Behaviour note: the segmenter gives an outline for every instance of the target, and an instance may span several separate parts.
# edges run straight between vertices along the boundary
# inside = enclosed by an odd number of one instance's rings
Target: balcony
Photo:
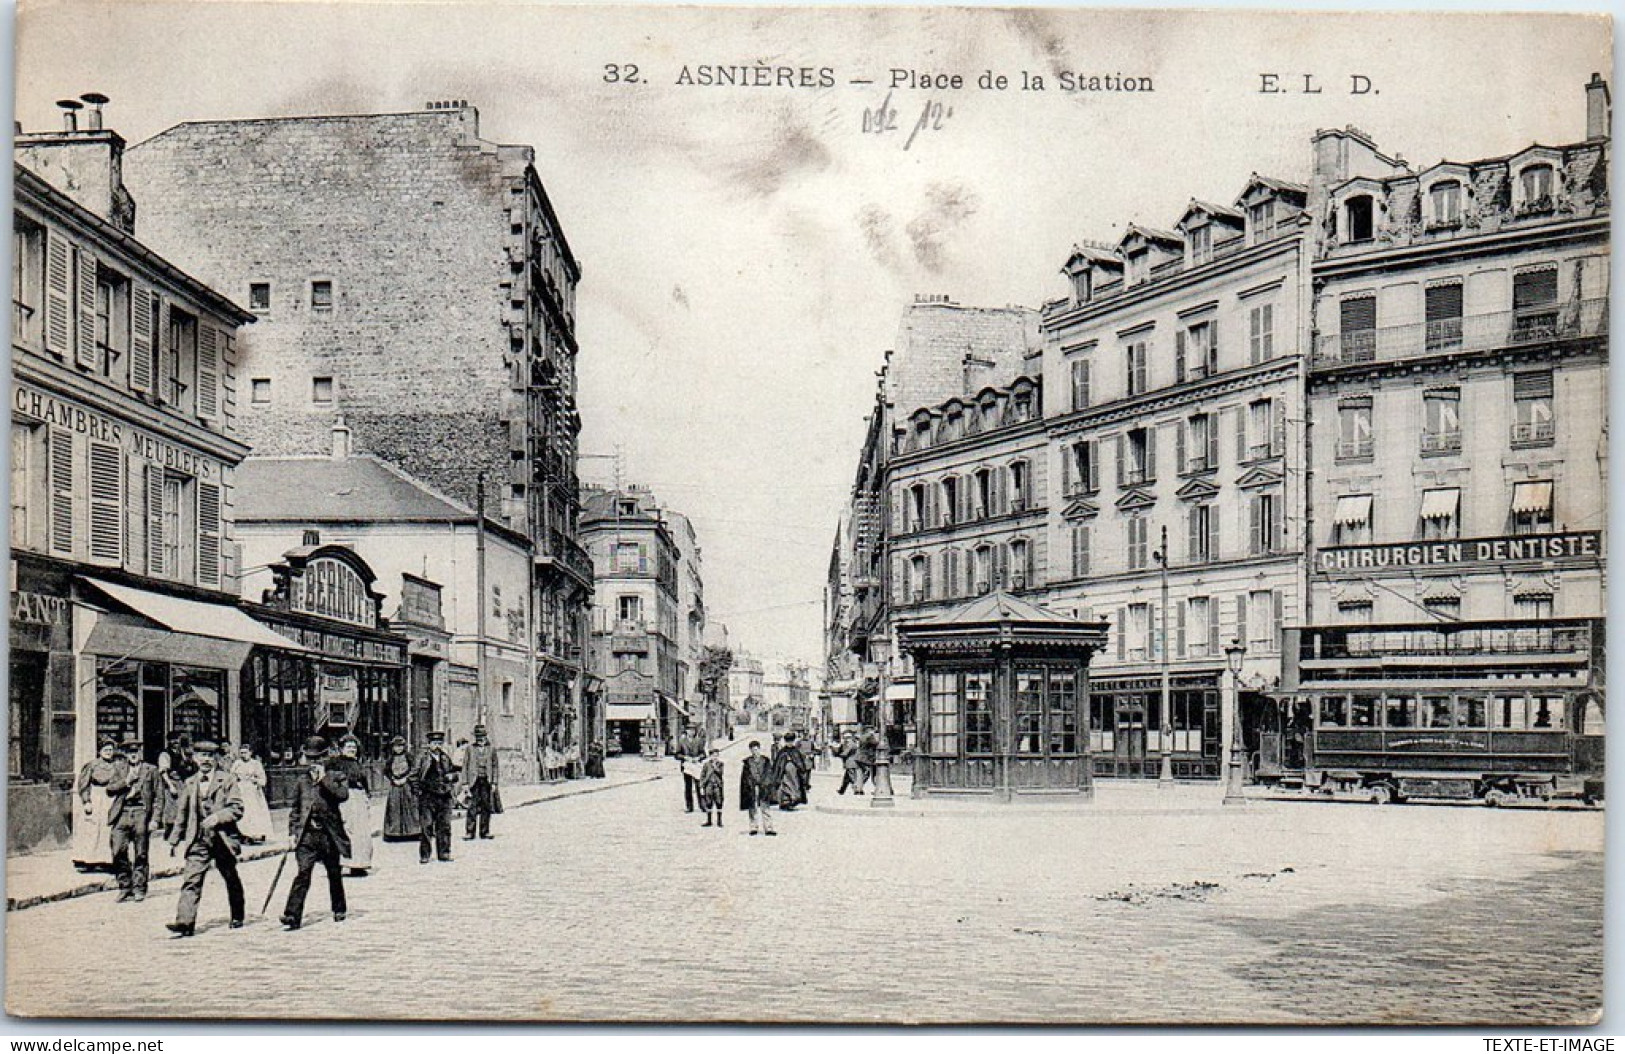
[[[1457,453],[1462,449],[1462,433],[1458,430],[1445,432],[1425,433],[1421,436],[1421,453],[1426,454],[1434,454]]]
[[[1492,312],[1449,319],[1318,336],[1312,361],[1315,369],[1330,369],[1367,364],[1404,361],[1439,354],[1472,353],[1555,341],[1604,336],[1608,331],[1608,298],[1563,301],[1517,311]]]
[[[538,570],[555,573],[574,579],[583,589],[591,589],[594,578],[591,559],[584,548],[560,531],[554,530],[550,535],[547,551],[537,553],[535,560]]]
[[[1374,453],[1374,441],[1370,438],[1358,440],[1346,440],[1338,442],[1336,456],[1338,461],[1355,460],[1366,460],[1372,458]]]
[[[1514,446],[1541,446],[1550,445],[1555,442],[1555,421],[1545,421],[1514,424],[1511,429],[1511,441]]]

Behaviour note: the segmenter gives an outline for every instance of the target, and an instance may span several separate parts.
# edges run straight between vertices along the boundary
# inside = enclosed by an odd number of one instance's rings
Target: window
[[[984,545],[978,547],[974,552],[974,563],[975,591],[978,595],[987,593],[991,591],[993,578],[993,553],[990,546]]]
[[[1125,261],[1125,284],[1130,285],[1142,283],[1149,278],[1150,270],[1150,254],[1148,250],[1144,250],[1128,254]]]
[[[617,517],[635,517],[639,511],[636,500],[620,500],[617,504]]]
[[[1554,617],[1554,596],[1550,593],[1523,593],[1514,596],[1513,612],[1515,619],[1548,620]]]
[[[1211,562],[1219,557],[1219,519],[1215,506],[1211,504],[1198,504],[1190,507],[1188,514],[1188,552],[1191,563]]]
[[[1512,533],[1517,535],[1543,533],[1551,530],[1553,523],[1553,485],[1551,481],[1519,482],[1514,485],[1511,509]]]
[[[1338,431],[1337,460],[1363,460],[1372,458],[1374,454],[1374,440],[1372,424],[1372,405],[1369,397],[1356,400],[1346,400],[1340,403],[1338,410]]]
[[[1551,165],[1538,164],[1525,167],[1519,174],[1518,182],[1519,194],[1517,213],[1523,215],[1547,213],[1553,210],[1554,169]]]
[[[941,482],[940,507],[939,512],[941,525],[953,525],[956,521],[956,516],[959,509],[960,496],[959,481],[957,477],[949,476]]]
[[[313,280],[311,284],[311,307],[316,310],[331,310],[333,306],[333,284],[331,280]]]
[[[1428,194],[1430,217],[1427,225],[1429,229],[1453,229],[1460,226],[1462,217],[1463,187],[1459,181],[1453,180],[1435,182],[1429,189]]]
[[[1044,730],[1045,673],[1042,668],[1016,670],[1013,733],[1013,747],[1018,755],[1034,756],[1042,753]]]
[[[1340,300],[1340,320],[1339,359],[1343,362],[1355,362],[1370,361],[1375,358],[1377,343],[1377,303],[1374,295],[1367,294]]]
[[[1246,594],[1247,617],[1246,621],[1248,645],[1250,650],[1262,652],[1274,652],[1279,644],[1281,599],[1280,592],[1271,590],[1255,590]]]
[[[1090,569],[1090,533],[1091,529],[1089,524],[1078,524],[1071,527],[1071,573],[1074,578],[1088,576]]]
[[[1146,339],[1142,338],[1129,343],[1126,348],[1127,395],[1132,396],[1140,394],[1147,390],[1148,348]]]
[[[1099,490],[1098,443],[1088,440],[1081,440],[1069,445],[1064,456],[1064,467],[1067,484],[1066,491],[1069,496],[1094,493]]]
[[[1415,727],[1417,722],[1418,700],[1413,696],[1387,696],[1384,701],[1384,723],[1387,728],[1403,729]]]
[[[1197,265],[1207,262],[1212,258],[1212,229],[1210,224],[1203,224],[1191,229],[1188,233],[1191,263]]]
[[[130,282],[103,267],[97,270],[95,314],[95,333],[97,368],[101,375],[121,384],[127,372],[127,356],[130,349]]]
[[[1456,281],[1427,287],[1425,291],[1425,347],[1429,352],[1453,350],[1461,347],[1463,332],[1463,284]]]
[[[634,542],[617,542],[614,548],[615,571],[619,573],[636,573],[642,570],[641,544]]]
[[[1026,539],[1016,539],[1008,543],[1011,588],[1018,590],[1028,588],[1032,583],[1032,546]]]
[[[1346,697],[1340,696],[1328,696],[1319,699],[1319,712],[1318,727],[1329,728],[1339,728],[1348,726],[1348,701]]]
[[[1370,241],[1374,235],[1374,203],[1372,198],[1366,194],[1347,198],[1343,208],[1345,241],[1352,243]]]
[[[1423,428],[1421,440],[1421,451],[1424,455],[1460,452],[1462,445],[1462,437],[1460,411],[1460,389],[1455,387],[1431,389],[1424,392],[1423,405]]]
[[[1217,372],[1216,324],[1210,320],[1195,324],[1182,331],[1176,333],[1176,380],[1181,381],[1206,377]]]
[[[1333,545],[1349,545],[1368,544],[1372,539],[1372,519],[1373,497],[1368,494],[1358,495],[1343,495],[1338,497],[1334,514],[1332,541]]]
[[[1025,460],[1016,460],[1009,465],[1009,476],[1011,489],[1010,506],[1013,511],[1022,511],[1031,507],[1031,473],[1030,464]]]
[[[251,379],[251,400],[253,404],[264,405],[271,403],[271,379],[262,377]]]
[[[192,479],[174,474],[161,473],[157,532],[152,532],[150,523],[148,532],[157,534],[156,542],[160,555],[159,567],[154,573],[173,579],[184,579],[187,569],[192,567],[193,510],[191,505],[192,497]]]
[[[1427,597],[1423,601],[1423,609],[1438,620],[1453,622],[1460,620],[1461,606],[1461,599],[1456,596],[1438,595]]]
[[[1272,198],[1259,201],[1247,208],[1247,222],[1253,241],[1257,242],[1269,239],[1275,234],[1276,223],[1275,216],[1275,202]]]
[[[11,427],[10,502],[10,533],[12,547],[43,549],[40,526],[35,522],[31,507],[37,508],[41,489],[42,441],[44,430],[35,425],[13,420]]]
[[[1254,364],[1270,360],[1274,357],[1274,306],[1271,302],[1251,307],[1249,311],[1249,361]]]
[[[1247,419],[1247,460],[1256,460],[1282,455],[1284,446],[1279,404],[1271,399],[1260,399],[1249,403]]]
[[[1191,473],[1203,472],[1218,468],[1218,430],[1216,417],[1209,413],[1193,415],[1186,423],[1184,434],[1184,458],[1183,471]]]
[[[1123,467],[1124,476],[1120,483],[1125,486],[1137,485],[1152,482],[1156,478],[1155,451],[1155,431],[1148,427],[1140,427],[1129,430],[1126,434],[1126,463]]]
[[[1513,374],[1513,422],[1511,440],[1514,446],[1546,446],[1555,442],[1555,420],[1553,403],[1554,385],[1551,370]]]
[[[929,679],[929,748],[931,754],[939,756],[957,756],[959,751],[960,729],[960,696],[959,687],[960,675],[956,673],[933,672]]]
[[[1078,753],[1079,723],[1077,677],[1072,671],[1050,670],[1049,674],[1047,703],[1049,735],[1048,751],[1052,755],[1069,755]]]
[[[1360,694],[1351,696],[1349,713],[1350,727],[1361,728],[1375,728],[1379,720],[1380,702],[1378,697]]]
[[[1091,404],[1092,393],[1091,386],[1091,361],[1086,358],[1080,358],[1072,361],[1070,365],[1072,410],[1080,410],[1086,408]]]
[[[39,348],[43,338],[43,316],[40,309],[43,293],[45,235],[43,229],[19,217],[14,217],[13,237],[13,341]]]
[[[514,715],[513,700],[513,683],[509,681],[503,681],[500,687],[500,713],[505,716],[510,716]]]
[[[1420,514],[1421,524],[1421,535],[1424,540],[1441,540],[1459,537],[1459,520],[1460,490],[1456,488],[1437,488],[1423,491]]]
[[[914,603],[923,603],[929,597],[929,567],[928,558],[923,555],[915,555],[909,559],[906,595]]]
[[[908,489],[908,519],[907,529],[911,531],[918,531],[924,528],[926,519],[927,497],[926,485],[922,484],[915,484]]]
[[[168,312],[168,324],[160,355],[161,398],[184,413],[191,413],[193,400],[190,381],[196,368],[197,342],[197,319],[171,306]]]
[[[967,755],[987,755],[992,753],[994,744],[992,702],[992,673],[978,671],[965,673],[963,677],[963,688],[965,723],[965,751]]]
[[[1130,604],[1127,609],[1127,620],[1125,628],[1125,638],[1127,642],[1127,658],[1131,661],[1144,661],[1153,657],[1151,606],[1147,603]]]
[[[1145,569],[1149,563],[1149,547],[1148,543],[1149,523],[1147,516],[1135,514],[1128,517],[1127,522],[1128,544],[1128,563],[1131,570]]]
[[[1280,552],[1283,546],[1283,500],[1279,493],[1270,491],[1253,494],[1249,500],[1250,524],[1250,554],[1259,555]]]
[[[334,400],[334,379],[329,376],[312,377],[312,402],[319,404],[331,404]]]
[[[1195,658],[1216,657],[1220,654],[1217,607],[1208,596],[1187,598],[1178,629],[1179,639],[1178,648],[1180,653]]]
[[[1514,316],[1512,338],[1515,343],[1550,339],[1557,335],[1558,273],[1556,267],[1545,267],[1514,274],[1513,299]]]
[[[963,595],[961,591],[961,553],[955,549],[949,549],[941,555],[942,569],[942,579],[940,587],[941,595],[945,598],[953,598]]]
[[[1374,617],[1374,604],[1370,599],[1339,601],[1337,605],[1339,621],[1344,623],[1359,624],[1372,624]]]
[[[625,594],[617,597],[617,621],[630,626],[641,626],[644,619],[643,597],[633,594]]]
[[[251,311],[262,312],[269,311],[271,304],[271,287],[269,282],[252,282],[249,286],[249,307]]]

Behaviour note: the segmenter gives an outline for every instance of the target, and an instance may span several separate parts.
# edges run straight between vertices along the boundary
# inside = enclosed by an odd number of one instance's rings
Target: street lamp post
[[[1158,639],[1161,676],[1159,712],[1159,733],[1160,759],[1158,781],[1159,788],[1171,788],[1174,783],[1170,747],[1172,737],[1171,692],[1171,671],[1168,632],[1169,600],[1167,527],[1163,525],[1160,529],[1160,548],[1153,554],[1160,567],[1160,631]]]
[[[1230,676],[1230,689],[1232,718],[1231,741],[1225,794],[1223,800],[1224,805],[1244,805],[1246,801],[1244,790],[1244,777],[1245,757],[1240,710],[1239,679],[1246,648],[1240,641],[1234,640],[1223,649]]]

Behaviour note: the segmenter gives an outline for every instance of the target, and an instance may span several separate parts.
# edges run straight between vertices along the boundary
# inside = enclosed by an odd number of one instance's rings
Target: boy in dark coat
[[[742,762],[739,798],[741,810],[749,812],[751,824],[750,835],[757,835],[759,825],[763,834],[771,836],[776,834],[772,827],[769,812],[777,791],[777,781],[774,765],[761,751],[760,741],[752,740],[749,744],[750,755]]]
[[[334,921],[343,921],[347,913],[341,859],[351,852],[350,840],[343,824],[340,805],[349,797],[349,788],[342,774],[327,767],[327,742],[320,737],[311,737],[303,747],[309,775],[296,781],[289,816],[289,835],[294,844],[297,871],[280,921],[289,931],[301,928],[304,904],[316,865],[320,863],[325,868]]]
[[[723,827],[722,812],[724,804],[724,768],[718,749],[712,748],[701,768],[698,780],[699,790],[698,798],[700,807],[705,814],[704,827]]]

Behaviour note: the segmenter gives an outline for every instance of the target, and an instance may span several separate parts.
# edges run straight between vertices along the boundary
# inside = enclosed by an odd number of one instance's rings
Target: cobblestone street
[[[778,816],[779,838],[750,837],[733,800],[738,761],[729,757],[727,827],[715,832],[684,813],[675,777],[542,804],[498,816],[494,842],[455,842],[456,863],[419,866],[414,845],[381,845],[375,875],[350,882],[352,917],[335,925],[318,881],[304,930],[287,934],[275,922],[288,874],[269,915],[230,932],[221,885],[211,876],[197,938],[174,940],[162,929],[175,907],[176,881],[159,882],[147,903],[118,905],[105,893],[12,913],[8,920],[7,1009],[17,1014],[787,1021],[1458,1021],[1585,1020],[1601,1005],[1602,813],[1259,802],[1246,810],[1128,815],[1082,809],[944,818],[799,812]],[[251,914],[263,902],[274,860],[243,867]],[[818,776],[813,800],[834,801],[834,780]],[[65,948],[95,949],[101,970]]]

